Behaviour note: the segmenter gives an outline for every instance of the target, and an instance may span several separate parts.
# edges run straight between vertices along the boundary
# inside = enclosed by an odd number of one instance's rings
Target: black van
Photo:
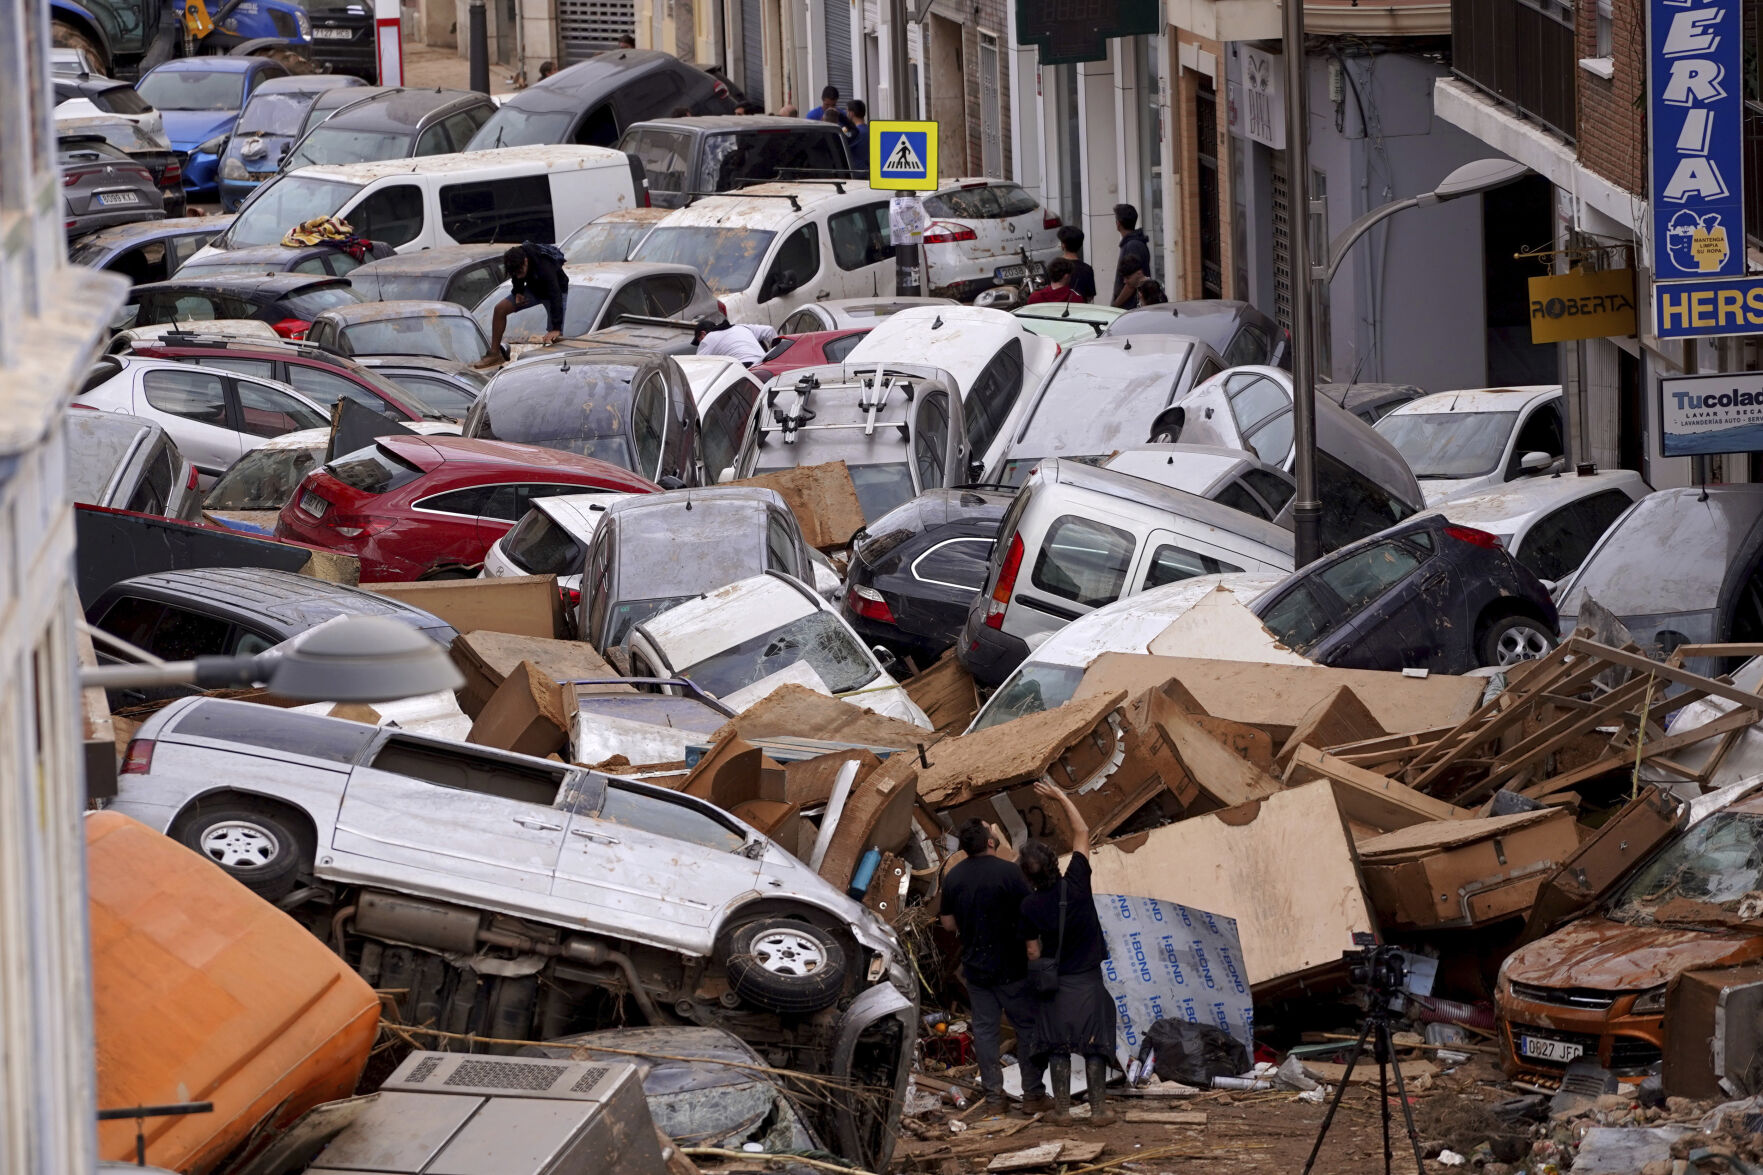
[[[628,49],[603,53],[560,71],[507,99],[473,137],[466,151],[541,144],[573,144],[612,147],[628,125],[646,119],[666,116],[683,107],[694,115],[731,114],[736,103],[725,82],[662,51]]]
[[[780,179],[851,176],[851,162],[843,133],[835,123],[765,115],[651,119],[628,127],[617,147],[643,162],[651,207],[685,207],[698,194],[732,191],[750,185]]]

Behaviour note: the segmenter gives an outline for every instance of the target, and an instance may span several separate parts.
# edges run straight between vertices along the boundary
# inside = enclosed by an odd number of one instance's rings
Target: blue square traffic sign
[[[924,121],[870,123],[871,140],[869,156],[871,186],[884,189],[934,189],[937,185],[937,158],[936,123]]]

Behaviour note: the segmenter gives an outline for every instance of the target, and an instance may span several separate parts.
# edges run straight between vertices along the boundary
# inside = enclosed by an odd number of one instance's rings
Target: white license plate
[[[322,518],[328,509],[330,503],[314,492],[308,491],[302,494],[299,504],[301,510],[316,518]]]
[[[1001,281],[1010,281],[1019,280],[1027,274],[1028,270],[1026,266],[1020,264],[997,267],[994,271],[994,280]]]
[[[352,38],[354,30],[345,28],[316,28],[311,31],[314,39],[340,40]]]
[[[1543,1038],[1525,1036],[1520,1038],[1520,1051],[1525,1057],[1553,1062],[1566,1063],[1573,1061],[1584,1054],[1584,1047],[1579,1044]]]
[[[99,192],[96,197],[99,204],[104,206],[134,205],[141,202],[138,193],[131,191]]]

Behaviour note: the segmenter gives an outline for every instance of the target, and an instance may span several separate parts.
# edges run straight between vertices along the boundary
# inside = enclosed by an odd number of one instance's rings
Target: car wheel
[[[111,76],[111,63],[98,44],[84,32],[73,26],[60,21],[52,21],[52,44],[57,47],[79,49],[103,76]]]
[[[723,960],[733,991],[747,1001],[774,1012],[795,1014],[812,1013],[833,1004],[843,989],[846,967],[844,951],[830,934],[807,923],[788,919],[763,919],[740,926],[728,936]]]
[[[1555,639],[1540,623],[1526,616],[1508,616],[1490,625],[1483,634],[1480,644],[1480,660],[1482,665],[1505,667],[1544,656],[1555,646]]]
[[[178,829],[178,841],[211,861],[261,897],[273,901],[289,893],[296,884],[301,866],[311,861],[316,849],[307,842],[294,820],[272,806],[231,799],[202,807]]]

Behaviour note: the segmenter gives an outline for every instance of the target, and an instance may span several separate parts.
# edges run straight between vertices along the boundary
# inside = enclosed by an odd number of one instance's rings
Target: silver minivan
[[[990,686],[1003,680],[1035,646],[1061,627],[1095,609],[1142,591],[1195,576],[1244,572],[1290,572],[1293,567],[1293,535],[1275,524],[1187,492],[1118,472],[1068,460],[1041,460],[1000,523],[985,585],[970,609],[957,649],[960,661],[976,679]]]

